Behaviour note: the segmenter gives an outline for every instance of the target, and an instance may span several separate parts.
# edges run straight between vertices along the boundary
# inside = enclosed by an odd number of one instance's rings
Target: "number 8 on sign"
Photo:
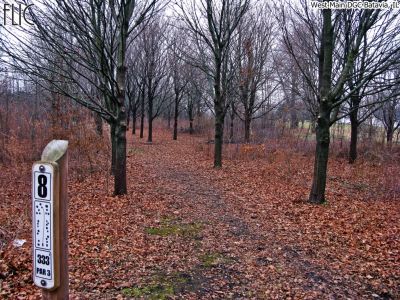
[[[41,173],[38,177],[38,193],[39,197],[44,198],[48,197],[47,196],[47,176],[42,174]]]
[[[45,171],[41,172],[40,170],[36,171],[34,171],[34,198],[38,200],[46,200],[50,201],[50,195],[52,192],[52,165],[45,167]],[[40,166],[44,167],[43,165]]]

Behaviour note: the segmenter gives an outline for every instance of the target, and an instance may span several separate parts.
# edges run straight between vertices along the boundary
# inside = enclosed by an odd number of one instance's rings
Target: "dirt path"
[[[178,141],[172,141],[169,133],[157,132],[156,143],[149,145],[135,138],[129,140],[128,155],[128,195],[120,197],[111,196],[112,180],[107,172],[88,173],[83,177],[71,177],[69,189],[70,200],[69,219],[70,277],[70,299],[305,299],[397,299],[400,294],[399,242],[398,217],[399,207],[396,201],[364,201],[364,195],[372,191],[347,190],[362,166],[355,170],[336,161],[330,168],[335,179],[330,182],[328,196],[331,202],[323,206],[310,205],[301,200],[307,193],[310,180],[307,170],[311,168],[311,159],[298,155],[294,157],[283,152],[269,155],[266,159],[234,160],[225,159],[223,170],[213,170],[211,153],[202,139],[181,135]],[[17,213],[22,216],[18,226],[17,237],[28,240],[21,249],[9,246],[0,255],[0,299],[40,299],[40,290],[32,284],[30,197],[29,177],[31,165],[27,163],[16,175],[22,183],[17,191],[10,184],[2,186],[3,208],[15,208],[16,213],[3,212],[3,220],[12,221],[9,217]],[[105,171],[108,162],[100,161]],[[15,198],[19,200],[18,205],[11,206]]]
[[[178,282],[170,282],[174,289],[174,296],[185,299],[190,296],[200,299],[232,299],[304,297],[333,299],[341,297],[352,298],[360,297],[354,289],[354,283],[332,270],[326,270],[311,262],[307,255],[298,251],[296,245],[282,244],[274,233],[274,228],[267,229],[260,224],[257,215],[244,216],[245,208],[241,209],[230,204],[246,201],[246,196],[227,194],[223,186],[213,181],[200,170],[196,170],[195,161],[201,159],[201,155],[191,152],[187,160],[175,161],[177,157],[186,158],[189,154],[180,151],[187,148],[158,145],[144,145],[154,153],[145,156],[141,162],[147,175],[156,181],[155,198],[168,198],[166,207],[170,214],[161,216],[154,226],[161,230],[152,234],[170,236],[162,231],[175,226],[198,225],[200,229],[193,234],[182,234],[181,241],[176,241],[176,245],[168,245],[168,251],[175,246],[179,249],[179,242],[185,243],[189,240],[195,240],[189,252],[193,257],[189,259],[191,265],[182,271],[177,268],[168,274],[161,272],[162,276],[167,277],[179,271]],[[160,239],[149,237],[154,247],[159,246]],[[274,217],[279,223],[279,218],[284,216]],[[136,145],[140,150],[143,145]]]

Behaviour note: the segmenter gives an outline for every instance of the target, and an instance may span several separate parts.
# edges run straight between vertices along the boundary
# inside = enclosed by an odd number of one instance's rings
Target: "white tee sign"
[[[33,233],[33,279],[36,286],[46,289],[55,289],[58,281],[56,264],[57,246],[55,243],[56,238],[55,235],[57,231],[55,227],[55,220],[58,216],[57,211],[58,208],[55,183],[57,169],[52,164],[43,162],[38,162],[33,165],[32,174],[32,201],[33,215],[32,219]]]

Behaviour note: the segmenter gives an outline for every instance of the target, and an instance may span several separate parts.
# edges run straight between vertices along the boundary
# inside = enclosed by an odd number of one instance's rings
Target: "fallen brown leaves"
[[[70,299],[176,298],[187,299],[290,299],[322,299],[339,298],[362,299],[394,299],[400,297],[400,235],[398,194],[385,192],[387,170],[398,181],[399,163],[387,167],[364,162],[351,166],[342,160],[331,159],[329,167],[328,203],[319,207],[305,203],[311,180],[312,157],[278,149],[264,157],[255,156],[248,159],[226,159],[221,170],[211,169],[211,159],[201,137],[179,136],[178,141],[170,141],[170,133],[158,131],[155,144],[147,145],[134,138],[129,141],[128,162],[129,194],[123,197],[112,197],[110,176],[101,171],[81,177],[72,176],[69,187],[70,203]],[[40,291],[31,284],[30,162],[13,167],[2,167],[0,196],[0,297],[6,299],[39,299]],[[28,240],[21,248],[12,247],[11,241],[16,238]]]

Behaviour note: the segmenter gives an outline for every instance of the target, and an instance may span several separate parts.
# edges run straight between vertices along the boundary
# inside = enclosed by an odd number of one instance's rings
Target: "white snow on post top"
[[[66,140],[52,140],[44,149],[42,153],[41,160],[44,161],[51,161],[55,162],[61,158],[66,152],[68,147],[68,141]]]

